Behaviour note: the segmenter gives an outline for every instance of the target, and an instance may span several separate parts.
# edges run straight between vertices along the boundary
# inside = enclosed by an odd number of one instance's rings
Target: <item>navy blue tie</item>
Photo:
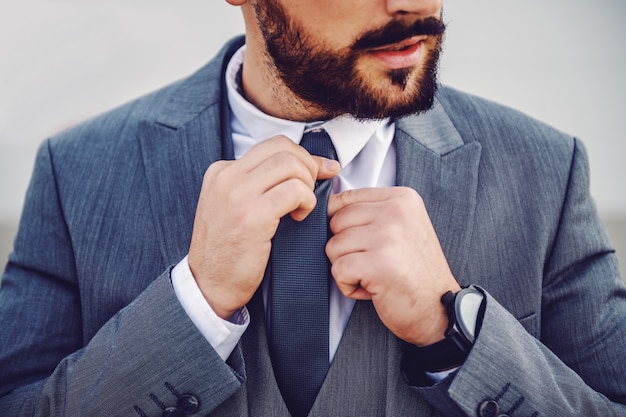
[[[332,180],[316,181],[315,192],[318,204],[305,220],[299,222],[293,221],[289,215],[282,218],[273,242],[269,265],[271,269],[270,328],[270,351],[277,382],[284,400],[293,417],[305,417],[310,410],[329,368],[329,292],[330,264],[324,250],[329,237],[327,209],[328,198],[332,190]],[[337,160],[336,153],[330,137],[323,130],[304,134],[301,144],[309,153]]]

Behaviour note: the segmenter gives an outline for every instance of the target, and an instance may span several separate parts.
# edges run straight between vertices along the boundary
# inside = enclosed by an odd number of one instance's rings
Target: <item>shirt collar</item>
[[[350,115],[344,115],[327,121],[312,123],[307,123],[281,119],[265,114],[244,98],[239,87],[239,74],[244,61],[245,45],[232,56],[227,68],[226,73],[226,80],[228,100],[232,112],[231,127],[234,135],[244,136],[250,139],[250,147],[276,135],[282,135],[286,136],[296,143],[299,143],[304,132],[311,128],[323,128],[329,135],[335,147],[340,164],[345,167],[355,158],[378,129],[390,122],[386,120],[358,120]],[[243,154],[236,149],[235,154]]]

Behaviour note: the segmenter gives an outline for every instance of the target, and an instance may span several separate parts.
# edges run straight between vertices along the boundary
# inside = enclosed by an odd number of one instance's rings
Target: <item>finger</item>
[[[339,262],[333,263],[331,269],[331,273],[340,292],[346,297],[361,300],[368,300],[372,298],[372,296],[361,283],[362,283],[361,277],[357,274],[347,273],[346,272],[351,270],[349,266],[345,266],[344,264],[350,264],[355,262],[359,262],[359,258],[362,258],[363,253],[356,253],[341,258]]]
[[[277,184],[292,178],[296,178],[306,183],[313,189],[315,185],[315,180],[322,180],[331,178],[337,175],[341,168],[338,162],[324,158],[310,155],[303,160],[300,156],[287,151],[282,151],[271,155],[265,160],[261,162],[249,172],[250,180],[248,185],[254,188],[262,187],[263,193]],[[310,161],[317,167],[314,169],[315,175],[311,175]],[[264,187],[260,186],[264,183]]]
[[[317,164],[312,158],[308,157],[304,160],[289,151],[282,151],[271,155],[249,172],[249,186],[260,190],[266,192],[277,185],[290,179],[297,179],[307,185],[310,189],[314,188],[316,176],[318,171]],[[315,165],[314,171],[314,175],[311,174],[310,162]]]
[[[265,191],[274,185],[291,177],[298,177],[313,187],[316,179],[328,179],[337,175],[341,168],[337,161],[309,154],[305,149],[283,136],[278,136],[267,140],[254,147],[239,161],[238,168],[244,172],[251,174],[253,180],[261,180],[266,186]],[[258,187],[258,183],[254,181],[248,185]],[[305,177],[302,167],[308,171],[308,175]]]
[[[334,177],[341,171],[341,166],[338,161],[318,156],[312,156],[318,167],[317,179],[322,180],[329,179]]]
[[[350,298],[356,300],[372,300],[372,295],[368,293],[365,289],[359,286],[355,288],[348,294],[343,294],[345,297]]]
[[[248,172],[252,171],[261,164],[268,160],[271,156],[281,152],[289,152],[304,163],[310,172],[311,178],[315,179],[319,168],[319,164],[315,162],[309,153],[301,146],[295,143],[286,136],[280,135],[266,140],[252,147],[244,156],[239,159],[241,168]]]
[[[349,190],[333,195],[329,198],[328,209],[328,213],[329,217],[333,217],[335,213],[343,208],[352,204],[366,202],[382,201],[386,199],[391,195],[390,188],[360,188],[362,189]]]
[[[325,248],[327,256],[333,265],[340,258],[353,253],[357,253],[367,251],[371,246],[374,238],[371,233],[367,234],[369,229],[365,226],[359,226],[347,229],[346,229],[340,233],[334,234],[328,241]]]
[[[331,230],[335,235],[339,234],[348,229],[363,226],[370,225],[381,219],[381,213],[384,213],[384,207],[382,203],[378,202],[361,202],[344,206],[330,217],[330,226]]]
[[[317,200],[313,191],[309,185],[297,179],[292,178],[276,185],[266,192],[259,198],[257,206],[257,214],[266,218],[274,218],[278,220],[286,214],[291,213],[292,218],[297,221],[301,221],[312,211],[316,204]]]

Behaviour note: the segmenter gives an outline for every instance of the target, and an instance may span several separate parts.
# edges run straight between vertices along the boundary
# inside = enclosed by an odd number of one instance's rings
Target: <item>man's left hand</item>
[[[446,311],[440,301],[441,296],[448,291],[458,292],[460,288],[450,269],[421,197],[416,191],[405,187],[370,188],[347,191],[333,196],[329,199],[328,210],[331,229],[334,235],[327,244],[326,251],[332,265],[332,274],[341,292],[347,297],[363,300],[371,300],[382,322],[399,338],[418,346],[428,345],[443,339],[447,323]]]

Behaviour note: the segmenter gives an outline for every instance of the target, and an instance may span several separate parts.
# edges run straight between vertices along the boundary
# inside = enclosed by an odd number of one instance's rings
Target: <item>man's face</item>
[[[398,13],[393,17],[388,10],[377,9],[383,2],[367,0],[348,1],[344,0],[257,0],[254,8],[264,38],[270,61],[274,64],[281,79],[296,96],[310,104],[313,113],[322,114],[328,118],[347,113],[359,118],[396,118],[426,110],[431,107],[437,86],[436,72],[445,25],[440,21],[441,5],[438,1],[404,1],[409,3],[428,4],[430,9],[423,7],[420,13]]]

